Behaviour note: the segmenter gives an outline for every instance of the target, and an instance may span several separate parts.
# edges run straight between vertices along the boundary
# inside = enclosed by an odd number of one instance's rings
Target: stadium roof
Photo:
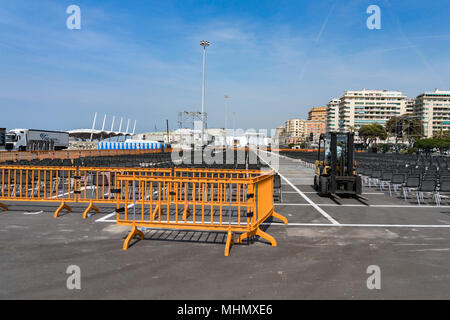
[[[68,131],[70,137],[83,140],[90,140],[92,135],[92,140],[100,140],[109,138],[113,137],[126,136],[130,136],[133,134],[131,133],[122,132],[110,131],[103,130],[89,129],[75,129],[77,130],[72,130]]]

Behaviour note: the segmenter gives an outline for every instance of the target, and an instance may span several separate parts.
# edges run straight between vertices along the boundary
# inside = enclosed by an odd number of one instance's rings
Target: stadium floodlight
[[[203,48],[203,71],[202,90],[202,122],[201,139],[202,147],[204,144],[204,139],[205,119],[204,115],[205,111],[205,71],[206,51],[206,47],[210,46],[210,41],[203,40],[199,42],[201,43],[200,44]]]

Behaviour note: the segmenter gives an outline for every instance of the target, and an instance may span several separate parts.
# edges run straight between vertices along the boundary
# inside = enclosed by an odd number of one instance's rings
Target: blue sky
[[[311,107],[325,104],[332,98],[341,96],[344,91],[364,88],[402,90],[409,98],[433,89],[450,90],[450,36],[450,1],[381,0],[377,1],[342,0],[288,1],[227,1],[63,0],[0,0],[0,84],[1,128],[26,127],[65,130],[90,127],[94,112],[100,112],[97,127],[101,125],[104,113],[108,114],[108,130],[112,115],[138,119],[137,131],[162,130],[168,118],[171,129],[176,128],[178,111],[201,109],[202,50],[198,42],[203,39],[212,42],[207,52],[206,108],[210,128],[224,126],[224,95],[229,95],[229,127],[233,127],[232,112],[236,114],[236,128],[276,128],[289,118],[306,116]],[[81,7],[82,30],[67,30],[66,25],[66,8],[73,3]],[[381,7],[382,30],[370,30],[366,27],[367,7],[373,3]]]

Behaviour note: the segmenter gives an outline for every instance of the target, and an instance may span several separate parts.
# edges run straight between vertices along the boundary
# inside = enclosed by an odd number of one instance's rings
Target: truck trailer
[[[0,151],[4,150],[5,148],[6,131],[6,128],[0,128]]]
[[[26,151],[49,150],[60,150],[67,149],[69,145],[69,134],[66,132],[30,129],[13,129],[6,134],[5,141],[5,149],[11,151]]]

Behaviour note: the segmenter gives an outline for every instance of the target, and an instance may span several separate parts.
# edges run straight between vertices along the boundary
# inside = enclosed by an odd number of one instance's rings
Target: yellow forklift
[[[315,169],[314,186],[321,196],[331,196],[350,195],[355,197],[365,199],[361,197],[362,191],[362,184],[361,177],[355,171],[356,163],[354,160],[354,132],[344,133],[331,132],[326,134],[321,134],[319,141],[317,157],[315,164]]]

